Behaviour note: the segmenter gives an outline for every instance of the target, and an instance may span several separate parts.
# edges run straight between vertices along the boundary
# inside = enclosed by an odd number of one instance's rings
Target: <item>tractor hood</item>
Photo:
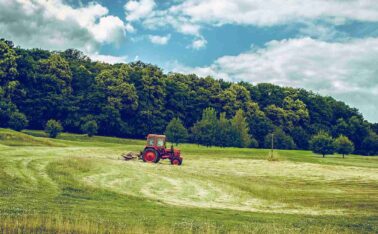
[[[174,149],[174,155],[179,157],[181,152],[180,151],[179,149]],[[167,152],[171,152],[171,149],[167,148],[169,149],[166,149]]]

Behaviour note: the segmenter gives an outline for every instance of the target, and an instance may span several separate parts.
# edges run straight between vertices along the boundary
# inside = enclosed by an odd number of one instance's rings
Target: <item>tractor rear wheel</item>
[[[144,162],[157,163],[159,160],[159,155],[157,151],[153,149],[146,149],[143,153],[142,158]]]
[[[182,163],[182,159],[178,158],[179,157],[175,157],[171,159],[171,164],[174,165],[181,165]]]

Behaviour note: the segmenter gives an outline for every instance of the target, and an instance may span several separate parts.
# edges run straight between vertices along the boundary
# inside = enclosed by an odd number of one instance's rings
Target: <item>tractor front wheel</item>
[[[171,159],[171,164],[174,165],[181,165],[182,163],[182,159],[178,158],[179,157],[175,157]]]
[[[142,158],[144,162],[157,163],[159,160],[159,156],[157,151],[153,149],[146,149],[143,153],[143,154]]]

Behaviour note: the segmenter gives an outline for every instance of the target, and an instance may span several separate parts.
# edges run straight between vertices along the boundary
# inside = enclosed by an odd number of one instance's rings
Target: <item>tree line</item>
[[[64,130],[69,132],[95,134],[124,137],[143,138],[149,133],[163,134],[172,120],[182,124],[186,141],[207,145],[246,147],[269,147],[269,134],[274,133],[277,149],[309,149],[311,137],[323,131],[335,138],[342,135],[350,139],[354,146],[354,152],[369,155],[378,154],[378,124],[368,123],[356,109],[330,97],[324,97],[309,91],[263,83],[255,85],[245,82],[234,83],[207,77],[199,77],[193,74],[165,73],[159,67],[138,61],[127,64],[117,64],[113,65],[93,61],[78,50],[70,49],[63,51],[49,51],[38,49],[24,49],[14,46],[12,42],[0,39],[0,127],[7,127],[19,130],[24,128],[37,129],[45,129],[49,120],[58,122]]]

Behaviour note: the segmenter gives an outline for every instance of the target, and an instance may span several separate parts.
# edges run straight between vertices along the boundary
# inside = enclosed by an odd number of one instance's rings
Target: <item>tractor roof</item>
[[[164,135],[153,134],[149,134],[148,133],[147,138],[153,137],[166,138],[166,136]]]

